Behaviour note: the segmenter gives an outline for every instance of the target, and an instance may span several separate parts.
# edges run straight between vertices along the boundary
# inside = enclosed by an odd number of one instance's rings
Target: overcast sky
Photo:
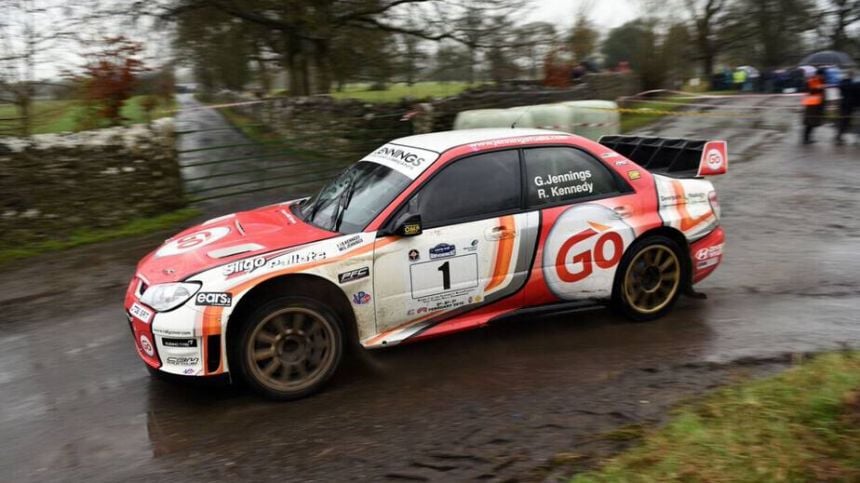
[[[579,11],[585,6],[588,16],[597,26],[607,29],[616,27],[636,17],[638,10],[638,3],[634,0],[531,0],[532,4],[529,21],[546,21],[561,27],[571,27]]]

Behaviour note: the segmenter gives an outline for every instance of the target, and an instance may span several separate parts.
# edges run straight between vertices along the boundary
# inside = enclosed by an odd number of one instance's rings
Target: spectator
[[[812,135],[814,128],[821,125],[824,114],[824,95],[825,81],[824,77],[825,73],[824,69],[818,69],[812,77],[806,82],[806,94],[803,99],[804,111],[804,129],[803,144],[807,145],[813,143]]]
[[[739,92],[743,90],[747,79],[747,74],[745,70],[739,67],[740,68],[735,69],[733,76],[733,80],[735,88]]]
[[[837,135],[835,141],[837,145],[841,145],[845,142],[843,136],[851,127],[853,113],[858,107],[858,101],[860,101],[860,85],[852,79],[849,74],[839,83],[840,95],[841,94]]]

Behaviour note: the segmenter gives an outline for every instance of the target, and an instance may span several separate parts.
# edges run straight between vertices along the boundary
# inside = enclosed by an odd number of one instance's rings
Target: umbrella
[[[855,61],[847,54],[843,52],[828,50],[827,50],[814,53],[807,56],[798,64],[801,65],[806,65],[819,66],[834,65],[840,67],[852,67],[856,65]]]

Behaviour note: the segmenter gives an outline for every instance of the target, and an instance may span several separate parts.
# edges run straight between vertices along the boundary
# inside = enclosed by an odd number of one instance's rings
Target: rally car
[[[415,135],[387,143],[344,171],[314,196],[212,219],[172,237],[140,262],[125,297],[125,306],[140,357],[152,371],[191,376],[231,375],[267,397],[290,400],[319,390],[335,372],[347,343],[374,349],[467,329],[519,313],[610,305],[633,320],[650,320],[667,313],[682,292],[694,294],[692,285],[712,273],[722,259],[724,237],[714,185],[702,177],[726,173],[728,161],[725,142],[613,136],[594,142],[575,135],[533,129],[478,129]]]

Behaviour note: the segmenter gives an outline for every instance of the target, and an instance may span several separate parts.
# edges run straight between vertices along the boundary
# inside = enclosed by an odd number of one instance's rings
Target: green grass
[[[823,355],[774,377],[730,386],[698,402],[679,408],[665,427],[647,432],[641,445],[611,459],[600,469],[574,477],[571,483],[614,482],[682,482],[860,481],[860,352],[845,352]]]
[[[675,99],[668,97],[663,100],[629,102],[624,109],[634,110],[637,112],[631,112],[626,110],[621,113],[621,124],[620,128],[622,133],[628,133],[634,130],[642,128],[663,118],[685,107],[685,105],[694,102],[694,99],[686,98]]]
[[[407,97],[422,99],[433,97],[446,97],[458,94],[470,87],[470,83],[464,82],[418,82],[410,86],[405,83],[398,83],[390,84],[386,90],[369,90],[369,84],[349,84],[340,92],[334,91],[331,95],[338,99],[358,99],[366,102],[379,103],[395,103]]]
[[[9,247],[0,247],[0,264],[13,260],[31,257],[43,253],[68,249],[76,247],[120,238],[143,235],[176,227],[182,223],[200,215],[200,211],[193,208],[186,208],[153,217],[136,219],[117,227],[96,229],[90,228],[82,228],[74,232],[65,238]]]
[[[34,118],[32,133],[37,134],[65,132],[78,130],[78,121],[83,109],[80,101],[70,100],[38,100],[33,104]],[[128,100],[121,110],[122,115],[127,118],[126,124],[137,124],[146,122],[146,116],[141,104],[145,96],[134,96]],[[175,108],[175,101],[171,100],[169,103],[162,102],[153,111],[153,119],[172,116]],[[13,105],[3,103],[0,107],[0,119],[17,118],[19,114]],[[0,130],[16,129],[17,125],[12,121],[0,121]]]

